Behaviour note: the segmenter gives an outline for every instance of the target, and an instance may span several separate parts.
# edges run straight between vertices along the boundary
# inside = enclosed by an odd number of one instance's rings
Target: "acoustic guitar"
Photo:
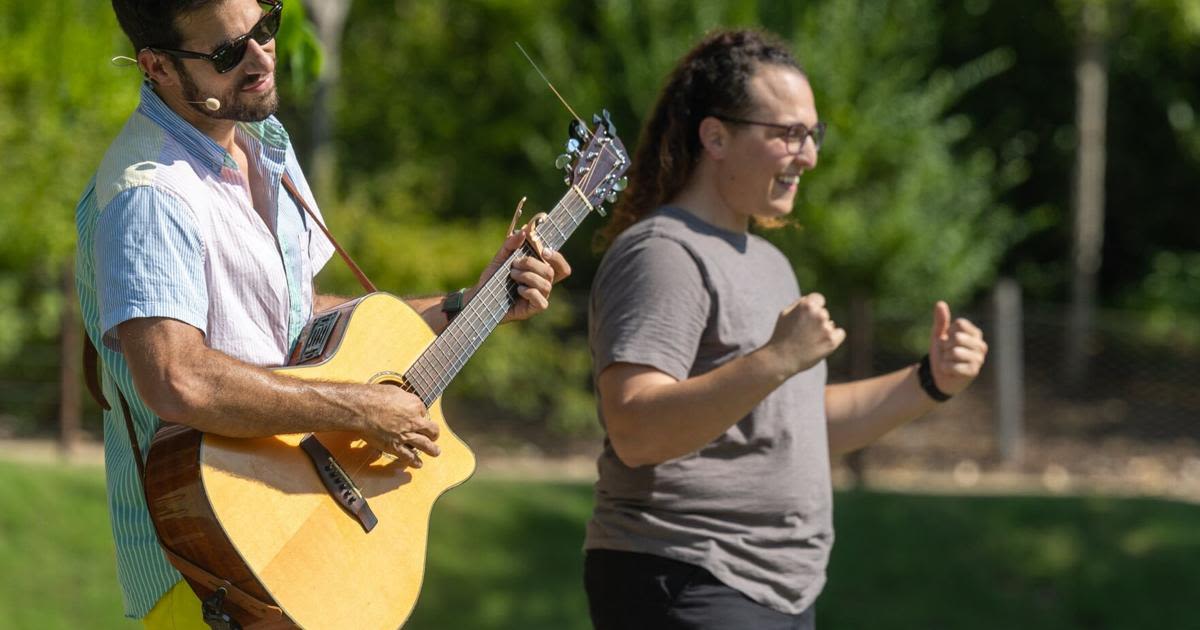
[[[535,255],[531,239],[496,271],[440,335],[435,335],[417,313],[393,295],[376,292],[315,316],[302,333],[288,365],[275,370],[295,378],[403,387],[421,398],[440,427],[440,457],[426,459],[422,468],[406,468],[351,433],[284,435],[254,439],[228,438],[168,424],[155,435],[146,466],[147,501],[161,542],[177,567],[191,562],[276,611],[276,619],[231,603],[225,609],[245,627],[398,628],[409,618],[422,587],[430,513],[438,496],[469,479],[476,466],[474,454],[447,426],[439,403],[442,393],[518,298],[509,272],[518,255]],[[558,250],[587,216],[621,191],[629,158],[607,115],[594,117],[594,132],[578,121],[573,122],[566,152],[555,165],[567,171],[568,191],[550,212],[534,218],[534,230],[544,245]],[[202,600],[218,590],[196,580],[180,568]]]

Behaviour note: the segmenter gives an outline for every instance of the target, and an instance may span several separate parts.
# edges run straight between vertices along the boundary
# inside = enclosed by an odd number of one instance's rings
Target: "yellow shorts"
[[[186,581],[181,580],[158,600],[155,605],[147,615],[141,619],[146,630],[210,630],[208,625],[202,620],[201,603]]]

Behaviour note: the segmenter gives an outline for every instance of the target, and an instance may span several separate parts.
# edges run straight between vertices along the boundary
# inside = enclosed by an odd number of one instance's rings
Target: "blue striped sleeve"
[[[177,197],[165,191],[147,186],[137,186],[121,192],[107,205],[98,218],[94,239],[95,278],[104,343],[113,350],[120,351],[116,326],[131,319],[153,317],[176,319],[206,332],[208,303],[203,244],[192,214]]]

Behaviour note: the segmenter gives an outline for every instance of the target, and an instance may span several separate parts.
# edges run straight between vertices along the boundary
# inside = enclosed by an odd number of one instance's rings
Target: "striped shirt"
[[[264,366],[282,365],[312,310],[312,277],[332,255],[333,247],[280,184],[286,171],[311,208],[317,208],[283,126],[273,117],[259,123],[240,123],[235,138],[247,155],[254,178],[244,177],[231,155],[172,111],[146,83],[142,86],[140,104],[108,150],[77,206],[77,286],[88,336],[101,353],[103,393],[108,401],[118,401],[118,387],[130,404],[140,449],[146,454],[160,421],[138,396],[121,352],[117,325],[134,318],[163,317],[185,322],[203,332],[206,345],[248,363]],[[119,404],[104,414],[105,457],[109,508],[117,555],[117,569],[127,616],[141,618],[181,577],[163,556],[147,510]]]

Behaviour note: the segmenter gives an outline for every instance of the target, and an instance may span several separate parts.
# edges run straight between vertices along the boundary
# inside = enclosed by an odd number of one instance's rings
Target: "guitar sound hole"
[[[397,387],[415,395],[419,395],[412,386],[400,379],[391,377],[386,377],[375,382],[377,383],[375,384],[392,386]]]

